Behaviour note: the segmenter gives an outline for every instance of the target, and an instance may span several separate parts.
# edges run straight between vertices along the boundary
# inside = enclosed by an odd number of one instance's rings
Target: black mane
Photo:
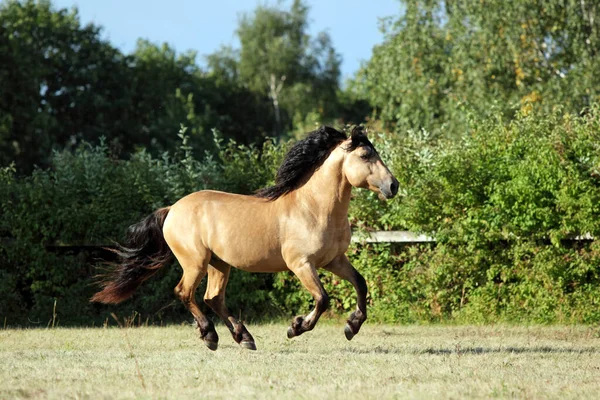
[[[285,157],[277,172],[274,186],[261,189],[256,193],[257,197],[265,198],[272,201],[298,188],[304,181],[306,177],[312,175],[323,163],[334,148],[347,139],[346,134],[328,126],[323,126],[318,129],[309,133],[307,137],[294,144]],[[351,151],[360,146],[373,146],[367,138],[361,128],[357,127],[352,130],[352,142],[346,150]]]

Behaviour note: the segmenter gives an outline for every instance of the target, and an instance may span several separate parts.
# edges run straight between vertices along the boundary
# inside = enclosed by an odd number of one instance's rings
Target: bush
[[[219,161],[208,156],[201,162],[193,159],[184,130],[180,133],[183,143],[178,159],[165,154],[157,159],[142,151],[126,161],[113,158],[105,144],[95,147],[84,144],[73,153],[63,152],[53,154],[51,169],[38,169],[29,177],[17,178],[12,167],[1,171],[2,188],[0,232],[4,242],[0,256],[0,286],[7,295],[0,302],[0,314],[11,324],[40,324],[45,326],[52,317],[53,307],[56,299],[59,322],[65,324],[81,324],[102,323],[112,310],[129,316],[137,310],[142,318],[154,320],[180,320],[188,312],[174,300],[173,290],[181,275],[179,268],[169,267],[140,288],[139,294],[123,305],[106,307],[88,302],[96,288],[92,281],[99,255],[97,249],[87,252],[85,246],[109,245],[116,240],[122,240],[128,227],[157,208],[171,204],[188,193],[209,188],[250,193],[251,188],[265,185],[271,178],[269,165],[276,162],[280,147],[268,142],[260,149],[237,145],[232,142],[225,144],[216,136]],[[263,311],[269,277],[262,275],[248,275],[234,272],[230,284],[232,288],[244,286],[246,290],[229,290],[229,301],[235,310],[242,309],[251,316]]]
[[[557,111],[550,115],[522,114],[508,125],[497,122],[502,118],[483,121],[470,120],[470,129],[459,142],[437,143],[431,137],[423,144],[424,135],[409,136],[395,146],[397,152],[395,170],[405,196],[391,204],[389,212],[376,218],[380,226],[402,227],[436,236],[439,244],[417,251],[401,250],[402,265],[395,264],[402,272],[419,270],[420,285],[411,292],[412,311],[404,313],[399,319],[411,322],[416,314],[420,320],[455,320],[464,322],[515,321],[546,322],[589,322],[598,320],[598,304],[600,297],[600,274],[597,256],[598,240],[574,241],[577,236],[587,234],[600,238],[600,136],[598,108],[593,108],[580,118]],[[411,283],[402,278],[386,289],[391,293],[403,292]]]
[[[404,138],[378,134],[372,139],[400,182],[401,198],[382,204],[371,192],[357,191],[351,207],[351,221],[357,229],[408,229],[436,237],[437,244],[409,245],[358,245],[351,247],[349,254],[354,266],[366,277],[370,291],[370,316],[376,320],[390,322],[423,322],[452,321],[470,323],[499,321],[549,323],[596,322],[600,320],[600,272],[598,254],[600,240],[573,240],[578,236],[590,234],[595,238],[600,238],[600,117],[598,108],[593,108],[580,118],[556,110],[552,115],[521,114],[507,126],[501,116],[486,121],[469,120],[470,128],[458,142],[439,140],[425,132],[409,132]],[[275,281],[276,300],[288,309],[306,309],[307,295],[298,291],[298,285],[291,275],[282,274]],[[324,274],[324,286],[332,294],[334,310],[348,312],[354,308],[355,295],[352,287]]]
[[[355,230],[408,229],[437,237],[435,245],[352,244],[348,254],[357,269],[366,277],[369,287],[370,319],[388,322],[423,322],[452,321],[469,323],[498,321],[557,322],[600,322],[600,240],[575,241],[576,235],[600,236],[600,117],[595,107],[580,117],[556,111],[550,115],[522,114],[507,126],[501,117],[485,121],[469,120],[469,129],[459,141],[450,142],[433,137],[426,132],[410,132],[403,136],[371,135],[380,153],[400,181],[401,195],[391,202],[380,202],[375,194],[358,189],[351,204],[350,219]],[[106,147],[83,145],[73,153],[54,153],[51,169],[38,169],[29,177],[17,177],[13,168],[0,169],[0,236],[5,237],[0,255],[0,290],[6,294],[0,302],[0,314],[11,324],[49,323],[55,300],[60,324],[101,324],[112,310],[128,316],[136,310],[142,319],[179,321],[190,317],[171,293],[181,275],[178,267],[165,268],[157,277],[147,282],[133,299],[120,306],[108,307],[87,303],[95,288],[90,282],[97,254],[87,251],[58,251],[50,246],[104,244],[121,239],[128,226],[159,207],[171,204],[189,192],[209,188],[248,194],[270,183],[289,143],[266,142],[262,147],[242,146],[216,138],[217,157],[206,156],[201,162],[193,158],[184,131],[180,133],[183,143],[178,154],[154,158],[142,151],[126,161],[114,159]],[[229,285],[228,304],[235,314],[251,319],[294,314],[306,311],[312,300],[292,274],[248,274],[234,269]],[[332,313],[348,313],[356,306],[354,288],[325,272],[322,280],[332,299]]]

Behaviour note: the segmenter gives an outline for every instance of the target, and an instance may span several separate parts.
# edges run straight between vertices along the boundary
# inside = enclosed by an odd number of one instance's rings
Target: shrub
[[[559,322],[596,322],[600,320],[600,239],[574,240],[579,235],[600,236],[600,116],[596,107],[577,117],[555,110],[551,115],[521,114],[507,126],[501,117],[485,120],[469,119],[469,129],[459,141],[440,140],[424,131],[395,136],[384,134],[370,136],[400,182],[400,198],[382,203],[371,191],[355,190],[349,218],[355,230],[408,229],[437,237],[435,245],[353,244],[348,253],[356,268],[366,277],[369,287],[370,319],[387,322],[450,321],[474,323],[498,321]],[[144,285],[130,302],[110,307],[87,303],[95,288],[90,282],[97,254],[89,251],[57,251],[56,245],[95,245],[121,239],[128,226],[159,207],[170,204],[191,191],[211,188],[247,194],[270,183],[289,144],[268,141],[261,147],[225,143],[215,132],[216,157],[207,156],[201,161],[192,158],[187,136],[182,129],[180,153],[155,158],[142,151],[125,161],[113,158],[106,146],[81,145],[75,152],[54,153],[51,169],[38,169],[29,177],[18,177],[12,167],[0,170],[0,234],[4,237],[0,258],[0,289],[5,295],[0,302],[0,314],[11,324],[49,323],[55,300],[60,324],[102,323],[111,310],[127,315],[137,312],[153,321],[190,318],[171,292],[181,275],[178,267],[169,267]],[[229,285],[228,304],[234,313],[249,319],[306,312],[312,299],[292,274],[248,274],[234,269]],[[332,313],[348,313],[355,307],[355,289],[326,272],[322,274],[324,285],[332,297]]]
[[[219,161],[208,156],[201,162],[192,158],[183,129],[180,134],[183,142],[178,159],[165,154],[155,159],[143,150],[126,161],[113,158],[105,144],[95,147],[83,143],[75,152],[58,152],[53,155],[51,168],[44,170],[38,169],[29,177],[17,178],[13,167],[0,171],[2,187],[0,231],[5,240],[0,257],[0,272],[2,292],[10,294],[0,301],[0,313],[11,324],[46,324],[51,317],[56,299],[59,322],[65,324],[81,324],[102,323],[112,310],[127,315],[139,310],[141,317],[156,320],[177,320],[188,313],[173,298],[173,289],[181,277],[179,268],[170,266],[140,288],[139,294],[123,305],[106,307],[88,302],[96,287],[91,283],[97,262],[98,250],[86,251],[85,246],[109,245],[116,240],[122,240],[127,227],[157,208],[173,203],[188,193],[206,188],[237,191],[249,193],[252,186],[264,186],[270,178],[269,161],[275,163],[280,147],[268,142],[261,149],[237,145],[232,142],[225,144],[216,136]],[[268,285],[269,277],[262,275],[249,276],[234,272],[230,284],[232,288],[244,286],[246,290],[229,290],[229,301],[235,310],[242,308],[250,316],[258,314],[257,309],[262,311],[266,293],[261,294]]]

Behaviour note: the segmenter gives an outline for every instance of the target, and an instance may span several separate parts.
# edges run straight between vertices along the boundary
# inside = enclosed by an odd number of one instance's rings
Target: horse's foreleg
[[[212,260],[208,268],[208,281],[204,299],[205,303],[222,319],[230,331],[235,341],[243,347],[252,350],[256,350],[255,342],[252,336],[247,330],[245,326],[233,316],[225,304],[225,296],[226,286],[228,282],[231,267],[227,264],[219,260]]]
[[[313,329],[321,315],[328,307],[329,303],[329,299],[328,295],[323,287],[316,270],[312,265],[306,263],[296,267],[290,267],[290,269],[299,279],[303,285],[311,294],[315,300],[315,308],[306,316],[296,316],[293,321],[287,332],[288,339]]]
[[[365,280],[362,276],[351,264],[345,255],[341,255],[323,268],[331,272],[341,278],[350,282],[355,288],[357,295],[357,309],[349,317],[344,330],[346,338],[350,341],[359,331],[361,326],[367,317],[366,303],[367,287]]]
[[[192,258],[181,255],[175,254],[183,269],[183,276],[174,291],[177,296],[191,313],[195,319],[200,332],[200,336],[210,350],[216,350],[218,346],[218,336],[212,322],[203,314],[195,300],[195,292],[197,287],[207,273],[207,267],[208,259],[202,259]]]

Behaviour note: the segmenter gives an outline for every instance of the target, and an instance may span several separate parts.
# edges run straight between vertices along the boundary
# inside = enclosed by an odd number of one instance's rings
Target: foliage
[[[179,54],[170,46],[153,44],[141,39],[132,54],[126,55],[101,38],[101,28],[92,24],[82,26],[76,9],[55,9],[48,0],[8,0],[0,4],[0,54],[3,61],[0,65],[0,166],[15,162],[19,173],[30,173],[35,165],[49,166],[52,150],[73,149],[83,141],[97,144],[101,135],[114,153],[125,159],[141,147],[156,156],[166,150],[174,151],[179,142],[173,134],[183,121],[190,129],[190,134],[199,136],[194,142],[194,150],[197,156],[203,155],[205,150],[215,151],[209,132],[216,127],[225,137],[247,144],[263,140],[272,127],[272,116],[270,102],[250,91],[240,81],[224,80],[217,74],[204,71],[197,66],[193,52]]]
[[[373,192],[355,191],[349,217],[355,231],[407,229],[435,236],[438,243],[411,246],[353,244],[348,254],[370,284],[371,318],[383,321],[481,321],[588,322],[600,320],[599,236],[600,133],[598,63],[600,8],[592,1],[406,1],[403,15],[383,21],[385,39],[358,75],[339,89],[339,58],[327,34],[308,35],[308,6],[299,0],[289,7],[262,6],[239,19],[240,49],[225,47],[207,57],[206,70],[196,65],[196,54],[141,40],[132,54],[125,55],[101,38],[101,28],[92,24],[82,26],[76,10],[55,9],[48,0],[6,0],[0,4],[0,238],[0,293],[0,314],[13,323],[46,323],[56,300],[66,324],[104,320],[109,309],[86,302],[94,288],[89,285],[95,259],[107,255],[84,247],[120,239],[127,226],[158,207],[170,204],[189,192],[209,188],[248,194],[270,183],[288,145],[280,138],[297,136],[326,121],[361,123],[370,112],[377,118],[369,120],[372,140],[400,182],[400,198],[383,204]],[[230,307],[248,318],[305,311],[310,299],[292,275],[250,275],[235,271],[230,282]],[[170,296],[180,271],[171,267],[146,285],[134,300],[113,310],[128,313],[135,309],[155,320],[188,315]],[[354,307],[352,286],[324,273],[325,288],[332,293],[332,312],[348,312]],[[175,135],[182,122],[188,127]],[[574,237],[590,234],[583,242]]]
[[[594,107],[582,118],[558,111],[547,117],[535,113],[521,114],[509,125],[502,124],[502,115],[483,121],[470,119],[470,130],[457,141],[441,141],[424,132],[412,132],[399,138],[388,135],[372,136],[374,143],[400,182],[401,192],[399,199],[382,204],[371,192],[357,191],[351,206],[351,220],[356,229],[408,229],[434,236],[439,243],[412,246],[392,245],[354,245],[350,250],[351,260],[369,283],[372,318],[384,321],[432,321],[491,322],[495,321],[568,322],[594,322],[600,318],[598,303],[600,297],[599,240],[574,241],[576,237],[588,234],[597,239],[600,235],[600,151],[599,108]],[[311,298],[301,291],[293,276],[281,274],[275,282],[277,300],[291,310],[305,309]],[[349,312],[354,308],[354,289],[330,275],[323,274],[324,285],[334,299],[334,310]]]
[[[512,117],[515,108],[527,112],[534,108],[550,112],[555,105],[560,105],[570,112],[577,112],[598,100],[600,83],[595,72],[599,67],[600,9],[594,1],[537,1],[521,0],[508,2],[499,0],[469,1],[464,0],[454,1],[428,0],[416,2],[404,0],[405,12],[399,18],[390,17],[383,26],[386,40],[374,49],[373,55],[356,79],[356,85],[370,103],[377,108],[377,115],[389,126],[401,133],[408,128],[417,129],[425,128],[434,133],[442,132],[450,136],[460,136],[467,126],[463,105],[467,105],[479,116],[490,116],[490,107],[498,106],[506,117]]]
[[[173,203],[188,193],[206,188],[238,191],[249,193],[255,189],[247,185],[265,186],[271,178],[271,167],[279,162],[281,148],[268,141],[262,149],[223,142],[216,133],[217,160],[208,155],[201,163],[192,156],[189,137],[184,127],[180,133],[183,144],[178,158],[164,154],[158,159],[142,150],[126,161],[114,158],[104,141],[98,146],[82,145],[72,152],[54,152],[51,169],[36,169],[31,177],[17,178],[13,167],[1,171],[0,232],[4,242],[0,256],[0,272],[5,293],[12,293],[0,302],[0,314],[13,323],[47,323],[55,298],[60,302],[61,319],[66,323],[102,322],[107,316],[108,308],[87,303],[96,288],[91,285],[95,258],[108,255],[85,251],[77,246],[110,244],[112,240],[121,240],[128,226],[159,207]],[[168,313],[171,319],[182,313],[184,308],[173,302],[172,291],[180,277],[179,268],[166,268],[160,278],[147,282],[133,301],[115,309],[127,313],[138,310],[156,320],[165,318],[164,308],[175,306],[176,313]],[[236,311],[238,306],[251,316],[264,311],[262,302],[267,294],[261,295],[269,279],[267,275],[249,277],[235,272],[231,278],[230,303]],[[61,245],[72,246],[62,250]],[[244,290],[232,290],[243,286]]]
[[[600,249],[598,240],[573,241],[579,235],[600,236],[600,191],[599,110],[595,106],[582,118],[558,111],[547,117],[529,113],[504,126],[501,116],[485,121],[470,119],[470,130],[458,141],[439,140],[422,131],[400,137],[374,133],[370,137],[401,183],[401,198],[382,203],[372,192],[356,190],[349,217],[355,230],[384,229],[408,229],[437,237],[438,243],[412,246],[354,244],[348,253],[355,266],[368,279],[371,318],[381,321],[444,321],[485,322],[498,320],[544,322],[591,322],[600,320],[597,304],[600,293]],[[127,226],[157,208],[172,203],[191,191],[209,188],[248,194],[270,183],[288,145],[269,140],[260,148],[225,141],[214,131],[215,157],[208,155],[200,162],[193,155],[190,143],[195,138],[180,130],[182,144],[177,156],[154,157],[142,150],[127,161],[114,159],[105,143],[95,147],[83,144],[74,152],[55,152],[51,169],[38,169],[29,177],[17,177],[12,167],[1,170],[0,230],[9,240],[0,255],[1,283],[10,295],[3,298],[0,314],[15,322],[47,322],[55,299],[62,304],[63,322],[85,323],[106,318],[107,308],[86,303],[94,288],[90,284],[94,253],[57,251],[56,244],[105,244],[120,238]],[[227,303],[248,318],[297,314],[306,310],[312,299],[291,274],[250,274],[234,271]],[[179,268],[167,268],[159,278],[150,280],[132,300],[115,309],[128,313],[135,310],[155,320],[186,317],[184,309],[173,300],[172,291],[179,277]],[[333,313],[349,313],[355,305],[354,288],[325,272],[321,277],[332,298]],[[174,305],[176,312],[163,310]]]

